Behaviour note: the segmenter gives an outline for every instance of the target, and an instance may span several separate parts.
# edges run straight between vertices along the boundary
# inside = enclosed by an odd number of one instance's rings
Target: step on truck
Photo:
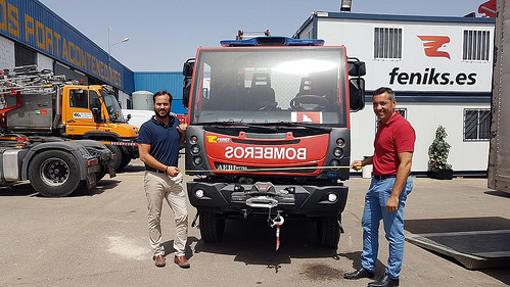
[[[301,40],[271,36],[227,41],[222,41],[220,47],[198,49],[196,58],[188,60],[183,66],[184,82],[183,98],[189,109],[185,153],[186,174],[196,177],[187,184],[189,200],[198,211],[201,236],[207,243],[222,240],[226,219],[251,217],[265,220],[279,232],[279,228],[287,219],[316,221],[318,229],[318,240],[321,246],[337,248],[341,230],[341,214],[346,204],[348,189],[342,182],[349,178],[350,153],[350,112],[364,108],[364,86],[365,64],[357,59],[348,58],[344,46],[324,46],[323,40]]]
[[[91,189],[95,186],[98,180],[108,172],[112,178],[115,174],[113,164],[115,157],[107,147],[99,142],[91,140],[71,140],[63,138],[53,131],[60,129],[61,110],[59,104],[62,100],[60,93],[61,89],[53,80],[38,73],[28,73],[20,71],[14,81],[2,71],[0,75],[0,186],[7,186],[28,180],[34,189],[42,195],[52,197],[69,195],[81,186]]]

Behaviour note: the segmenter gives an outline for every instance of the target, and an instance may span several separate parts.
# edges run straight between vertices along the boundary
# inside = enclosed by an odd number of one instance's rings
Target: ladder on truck
[[[58,89],[64,85],[72,82],[66,82],[65,75],[54,75],[52,71],[47,69],[38,72],[36,65],[29,65],[17,67],[12,70],[0,69],[0,126],[3,132],[7,129],[5,124],[7,113],[23,106],[23,102],[20,96],[29,96],[33,95],[42,96],[51,96],[55,95]]]

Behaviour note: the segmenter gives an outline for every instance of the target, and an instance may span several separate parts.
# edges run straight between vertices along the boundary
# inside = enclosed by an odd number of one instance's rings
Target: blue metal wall
[[[40,2],[36,0],[0,0],[0,34],[15,41],[22,43],[46,55],[103,81],[130,94],[134,91],[133,72],[116,60],[112,58],[102,49]]]
[[[172,111],[175,113],[182,114],[187,113],[187,109],[183,108],[182,101],[183,78],[182,72],[134,72],[134,83],[136,91],[149,91],[155,94],[157,91],[166,90],[171,93],[173,98],[172,107]]]

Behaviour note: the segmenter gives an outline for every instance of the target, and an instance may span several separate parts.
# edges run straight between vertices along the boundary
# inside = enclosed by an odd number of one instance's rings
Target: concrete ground
[[[66,198],[41,198],[26,184],[0,190],[0,286],[319,286],[366,286],[368,279],[349,281],[342,279],[342,274],[358,266],[361,243],[360,217],[363,209],[363,198],[370,181],[364,179],[352,179],[347,183],[350,188],[347,207],[343,214],[344,232],[337,252],[318,247],[315,240],[315,227],[312,223],[288,222],[282,228],[282,247],[278,253],[274,252],[274,232],[263,223],[227,222],[224,241],[216,244],[206,244],[200,240],[198,228],[189,228],[188,253],[192,267],[188,270],[182,270],[172,263],[173,255],[169,253],[166,268],[155,268],[151,259],[146,226],[146,201],[142,183],[143,168],[139,162],[134,162],[125,172],[112,179],[103,180],[95,191],[88,193],[83,192]],[[419,178],[415,180],[415,187],[408,200],[406,210],[406,227],[408,231],[420,233],[439,231],[459,231],[460,227],[498,229],[510,229],[510,195],[487,190],[485,179],[457,179],[450,181],[439,181]],[[506,286],[510,284],[510,268],[470,271],[450,259],[439,256],[407,242],[400,286]],[[163,216],[163,231],[166,248],[172,250],[174,227],[170,210],[165,206]],[[381,231],[378,275],[382,273],[387,255],[387,244]],[[196,211],[190,206],[190,225]]]

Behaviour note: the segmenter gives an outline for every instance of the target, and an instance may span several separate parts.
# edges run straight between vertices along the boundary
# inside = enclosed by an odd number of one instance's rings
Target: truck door
[[[79,136],[91,131],[98,130],[100,127],[100,125],[95,123],[92,112],[89,105],[90,101],[89,98],[89,94],[93,97],[95,92],[80,88],[70,89],[69,94],[68,112],[66,114],[67,118],[66,125],[66,133],[71,136],[74,135]],[[97,97],[97,94],[94,95]]]

